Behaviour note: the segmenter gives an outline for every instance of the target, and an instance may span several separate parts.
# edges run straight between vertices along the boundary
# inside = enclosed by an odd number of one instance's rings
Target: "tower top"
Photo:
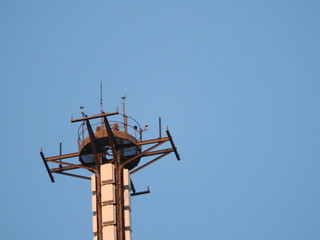
[[[71,123],[81,123],[78,132],[78,151],[74,153],[62,154],[62,147],[60,144],[60,154],[56,156],[46,158],[42,150],[40,152],[41,157],[52,182],[55,181],[52,174],[59,174],[91,180],[96,178],[96,202],[97,208],[94,216],[96,229],[95,235],[95,239],[100,240],[105,240],[104,233],[106,229],[105,224],[103,220],[104,214],[102,203],[102,184],[103,166],[111,165],[115,169],[110,172],[115,174],[114,183],[110,186],[115,188],[115,204],[111,208],[115,215],[116,222],[112,221],[114,232],[113,236],[118,240],[129,240],[125,235],[126,229],[125,225],[124,194],[123,188],[124,184],[124,173],[133,174],[173,152],[175,153],[177,159],[180,160],[180,158],[168,128],[166,131],[167,137],[161,137],[161,122],[159,118],[160,133],[158,138],[147,140],[142,140],[142,133],[146,130],[147,126],[143,129],[137,121],[126,115],[125,108],[125,100],[127,96],[122,97],[123,113],[121,114],[116,110],[115,112],[105,113],[102,106],[102,84],[101,82],[100,110],[100,114],[91,116],[87,116],[84,111],[84,107],[79,107],[82,117],[78,119],[71,118]],[[133,184],[131,181],[131,196],[142,194],[149,193],[149,189],[143,192],[136,192]],[[85,176],[83,172],[75,174],[74,170],[88,170]],[[164,143],[168,143],[172,146],[168,148],[160,148]],[[80,163],[74,163],[69,159],[78,158]],[[55,164],[59,166],[51,169],[49,164]],[[145,163],[142,159],[148,159]]]

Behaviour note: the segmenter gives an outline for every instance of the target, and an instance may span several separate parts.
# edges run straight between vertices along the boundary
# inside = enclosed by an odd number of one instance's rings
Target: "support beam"
[[[117,143],[115,139],[112,131],[108,120],[107,117],[104,116],[103,118],[108,137],[109,145],[111,148],[113,156],[115,156],[116,155]]]
[[[139,146],[147,145],[157,143],[169,141],[169,139],[167,136],[166,138],[162,138],[154,139],[150,140],[142,141],[135,143],[123,144],[117,146],[120,148],[125,148]]]
[[[48,161],[55,160],[65,159],[68,158],[77,157],[81,154],[78,152],[74,153],[73,153],[61,155],[56,156],[47,158],[46,160]]]
[[[149,152],[143,155],[142,157],[147,157],[157,155],[166,153],[170,153],[174,151],[173,148],[169,148],[171,149],[164,149],[155,151]]]
[[[82,165],[75,165],[79,167],[72,166],[68,166],[66,168],[66,166],[64,167],[54,168],[49,171],[52,173],[56,173],[65,171],[74,170],[82,167]]]
[[[117,112],[109,113],[105,113],[97,115],[96,115],[89,117],[86,116],[85,118],[75,119],[76,120],[71,119],[71,123],[79,122],[81,121],[85,121],[98,118],[109,116],[115,115],[119,114],[118,110]]]
[[[166,152],[168,153],[165,153],[151,161],[132,171],[131,170],[130,174],[133,174],[138,171],[157,161],[162,158],[169,154],[170,154],[170,152]]]
[[[150,144],[164,142],[169,141],[169,138],[167,137],[163,138],[159,138],[150,140],[141,141],[136,144],[138,146]]]
[[[46,159],[46,161],[58,164],[65,165],[76,168],[80,168],[89,170],[94,172],[98,171],[94,168],[86,167],[87,166],[73,164],[65,162],[56,161],[54,160],[50,160]]]
[[[151,147],[139,154],[130,159],[127,160],[122,163],[121,165],[124,166],[129,163],[133,161],[138,158],[142,157],[143,156],[150,151],[159,146],[163,144],[165,142],[161,142]]]
[[[79,175],[67,173],[61,172],[57,172],[57,174],[59,174],[73,177],[82,178],[82,179],[91,180],[91,178]]]
[[[86,123],[88,132],[92,148],[94,156],[94,159],[98,167],[99,165],[98,155],[96,139],[93,131],[89,120],[88,119],[84,121],[86,121]]]
[[[148,188],[146,191],[138,192],[131,194],[131,196],[143,195],[144,194],[149,194],[150,192],[149,185]]]
[[[133,183],[132,179],[130,179],[131,183],[131,189],[133,193],[136,193],[136,190]]]

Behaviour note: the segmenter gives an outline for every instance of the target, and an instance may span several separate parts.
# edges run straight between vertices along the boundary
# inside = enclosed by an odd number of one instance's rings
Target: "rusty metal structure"
[[[56,156],[46,157],[41,149],[40,154],[49,176],[53,183],[55,180],[52,174],[60,174],[84,179],[91,180],[90,175],[94,175],[96,179],[97,233],[93,238],[99,240],[106,240],[103,234],[101,187],[101,166],[104,164],[112,163],[114,167],[115,180],[114,184],[115,194],[115,207],[116,221],[115,226],[116,236],[116,240],[130,240],[125,236],[124,217],[124,209],[123,170],[128,169],[129,173],[133,174],[173,152],[179,161],[180,158],[168,128],[166,130],[166,136],[162,138],[161,129],[161,118],[159,118],[159,137],[154,139],[144,140],[142,139],[143,132],[147,130],[148,126],[142,128],[139,123],[125,114],[125,97],[122,98],[123,112],[121,115],[118,110],[110,113],[105,113],[102,109],[102,99],[101,102],[101,111],[99,115],[87,116],[80,106],[82,117],[77,119],[71,118],[71,123],[80,123],[78,139],[78,151],[73,153],[62,154],[60,142],[60,154]],[[131,196],[148,193],[151,191],[136,192],[131,180]],[[171,144],[169,148],[161,148],[161,146],[167,142]],[[84,169],[88,171],[80,171],[81,174],[75,171]],[[55,164],[55,167],[49,167]],[[144,159],[148,159],[145,163]]]

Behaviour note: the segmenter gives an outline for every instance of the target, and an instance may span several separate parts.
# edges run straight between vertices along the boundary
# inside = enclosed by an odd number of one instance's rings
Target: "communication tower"
[[[100,101],[101,107],[100,114],[91,116],[86,115],[83,107],[80,107],[82,117],[78,119],[71,118],[71,123],[81,123],[78,132],[78,151],[73,153],[66,154],[62,154],[62,146],[60,142],[60,155],[46,158],[41,148],[40,154],[52,183],[55,181],[52,174],[60,174],[84,179],[91,180],[93,221],[93,240],[131,240],[131,196],[149,193],[149,189],[142,192],[136,192],[130,176],[151,164],[173,152],[179,161],[180,158],[168,128],[166,130],[166,137],[162,137],[161,130],[161,118],[159,118],[159,137],[147,140],[143,140],[142,136],[144,131],[148,130],[148,124],[142,128],[138,122],[126,114],[125,109],[125,95],[122,99],[123,114],[120,114],[118,110],[110,113],[104,113],[102,106],[102,96]],[[88,170],[85,175],[73,172],[82,169]],[[171,148],[158,148],[167,142],[171,144]],[[54,168],[50,168],[48,163],[58,165]],[[143,158],[149,159],[144,163]]]

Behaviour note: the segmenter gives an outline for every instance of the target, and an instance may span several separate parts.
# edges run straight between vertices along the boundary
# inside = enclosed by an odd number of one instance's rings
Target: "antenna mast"
[[[103,113],[103,108],[102,93],[102,82],[100,82],[100,112]]]
[[[100,113],[103,114],[104,113],[103,108],[102,93],[102,80],[100,83]],[[104,120],[105,119],[101,118],[101,126],[103,126]]]
[[[128,133],[128,117],[125,112],[125,99],[127,98],[127,94],[126,93],[124,97],[121,97],[122,101],[123,111],[124,127],[124,132],[127,133]]]

